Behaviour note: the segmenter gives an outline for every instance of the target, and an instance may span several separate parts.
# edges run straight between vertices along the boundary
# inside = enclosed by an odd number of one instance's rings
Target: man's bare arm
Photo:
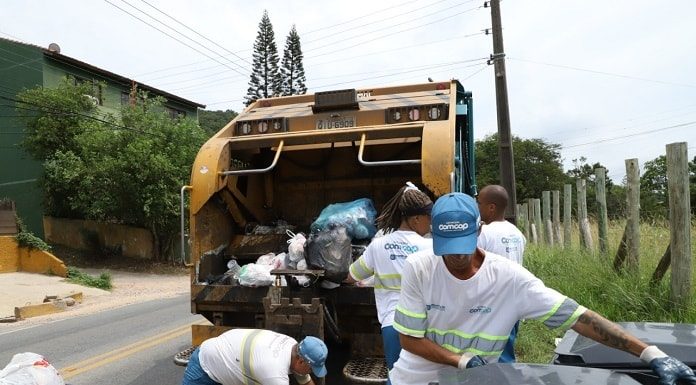
[[[402,334],[399,334],[400,342],[402,348],[409,352],[424,358],[430,361],[452,366],[457,367],[461,356],[446,349],[438,345],[432,341],[426,338],[419,338]]]
[[[617,324],[588,309],[579,317],[572,329],[585,337],[590,338],[607,346],[625,351],[638,357],[648,345],[627,332]]]

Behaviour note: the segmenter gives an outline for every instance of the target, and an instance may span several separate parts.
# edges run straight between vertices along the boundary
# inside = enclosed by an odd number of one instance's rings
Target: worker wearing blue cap
[[[475,199],[463,193],[451,193],[438,198],[432,209],[433,252],[411,254],[403,268],[400,300],[396,308],[394,327],[400,334],[402,351],[389,376],[393,385],[424,385],[438,380],[438,371],[449,366],[465,369],[498,361],[514,323],[520,319],[538,319],[550,328],[571,328],[580,334],[611,347],[619,349],[640,357],[659,376],[661,385],[675,385],[678,379],[684,384],[696,385],[696,377],[691,369],[680,361],[667,355],[655,346],[649,346],[610,321],[545,285],[526,269],[504,257],[477,248],[477,238],[481,222],[478,205]]]
[[[314,385],[310,372],[320,378],[325,376],[327,372],[325,364],[329,350],[321,339],[311,336],[307,336],[299,342],[288,336],[268,330],[254,329],[233,329],[217,337],[206,340],[192,354],[184,374],[182,385],[289,385],[289,374],[293,374],[299,385]]]

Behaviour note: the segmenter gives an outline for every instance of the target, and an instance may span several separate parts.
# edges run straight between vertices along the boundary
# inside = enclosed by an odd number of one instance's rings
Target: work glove
[[[466,352],[462,354],[458,363],[458,369],[467,369],[476,367],[486,365],[486,361],[482,359],[479,355],[474,355],[470,353]]]
[[[667,355],[655,346],[649,346],[641,353],[640,358],[643,362],[648,363],[651,368],[659,377],[659,385],[696,385],[696,376],[691,368],[675,358]]]

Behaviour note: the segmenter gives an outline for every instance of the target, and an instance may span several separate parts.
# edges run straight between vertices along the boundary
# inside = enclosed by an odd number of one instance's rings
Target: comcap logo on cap
[[[480,216],[477,203],[474,198],[466,194],[457,192],[447,194],[439,198],[435,203],[432,210],[432,225],[433,245],[434,253],[441,256],[451,254],[472,254],[476,249],[477,241],[478,225],[480,221]]]

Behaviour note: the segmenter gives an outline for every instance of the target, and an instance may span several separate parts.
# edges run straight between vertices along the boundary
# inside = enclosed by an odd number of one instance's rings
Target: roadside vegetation
[[[45,242],[40,238],[35,235],[30,231],[26,227],[23,222],[19,217],[16,217],[16,220],[18,231],[15,237],[16,241],[20,246],[29,248],[30,249],[37,249],[45,251],[51,251],[51,247]]]
[[[167,110],[164,99],[150,97],[144,92],[134,93],[133,102],[125,105],[116,114],[103,113],[87,96],[93,91],[90,84],[77,85],[65,78],[56,88],[37,87],[19,92],[17,108],[21,111],[27,126],[23,147],[33,157],[42,162],[44,170],[41,181],[45,214],[59,218],[86,219],[140,227],[151,230],[154,242],[154,260],[164,260],[171,254],[179,226],[179,189],[189,179],[194,158],[207,136],[192,117],[173,117]]]
[[[89,287],[93,287],[105,290],[112,290],[112,278],[109,272],[102,272],[98,277],[92,276],[81,271],[76,268],[72,267],[68,267],[67,281],[73,283]]]
[[[574,299],[584,306],[595,311],[609,319],[616,322],[647,322],[696,323],[696,303],[683,310],[676,309],[669,301],[670,276],[669,271],[658,285],[651,287],[649,283],[653,272],[669,243],[669,231],[667,222],[642,223],[641,227],[640,252],[640,268],[638,277],[625,272],[615,273],[612,263],[625,225],[625,221],[612,221],[609,228],[609,238],[610,250],[606,255],[581,249],[578,245],[577,229],[574,229],[573,247],[564,250],[561,246],[528,245],[525,253],[524,266],[545,282],[545,284]],[[551,361],[555,347],[553,339],[563,337],[564,331],[549,330],[538,321],[526,321],[521,324],[516,347],[519,362],[547,363]],[[694,250],[696,239],[692,238],[692,250]],[[696,233],[696,226],[692,225],[692,234]],[[696,299],[696,286],[693,295]],[[598,240],[596,232],[593,239]]]

